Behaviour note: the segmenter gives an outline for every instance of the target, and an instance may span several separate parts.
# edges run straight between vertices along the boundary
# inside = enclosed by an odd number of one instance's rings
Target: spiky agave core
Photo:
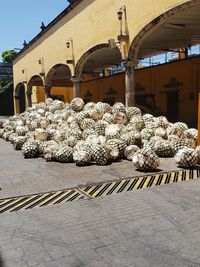
[[[28,140],[30,141],[26,141],[22,147],[22,154],[23,154],[25,158],[34,158],[38,156],[39,152],[38,142],[33,140]]]
[[[132,159],[135,166],[138,170],[145,171],[152,171],[159,167],[160,163],[159,157],[156,154],[156,153],[149,148],[144,148],[136,152]]]
[[[71,147],[65,146],[60,146],[57,150],[55,154],[55,160],[59,162],[66,163],[74,162],[73,161],[73,151]]]
[[[92,160],[98,165],[105,165],[107,164],[109,159],[109,155],[108,151],[104,146],[98,145],[94,145],[92,148]]]
[[[196,164],[194,158],[194,149],[197,145],[198,131],[192,127],[190,130],[184,122],[170,123],[165,116],[155,117],[150,114],[142,114],[141,110],[137,107],[130,107],[126,108],[123,103],[117,102],[112,106],[107,103],[100,102],[96,103],[92,102],[85,104],[81,98],[75,98],[69,103],[65,103],[59,100],[53,100],[49,98],[43,103],[37,104],[31,108],[27,108],[24,113],[14,115],[4,122],[0,121],[0,137],[12,143],[15,150],[21,150],[25,158],[32,158],[41,156],[48,161],[58,161],[64,163],[74,162],[79,166],[91,164],[91,162],[102,165],[121,159],[133,160],[136,168],[147,171],[159,167],[159,157],[171,157],[181,149],[187,147],[188,151],[181,154],[187,154],[192,163],[184,165],[189,166]],[[197,146],[196,152],[199,158],[200,150]]]
[[[178,151],[175,156],[175,162],[181,167],[186,168],[195,167],[198,162],[198,154],[196,150],[192,148],[185,147],[179,150]]]

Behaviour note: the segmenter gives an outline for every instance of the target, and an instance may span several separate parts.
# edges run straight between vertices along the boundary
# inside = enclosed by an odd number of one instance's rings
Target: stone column
[[[49,84],[46,84],[44,85],[45,95],[46,98],[51,98],[51,90],[52,86]]]
[[[32,85],[28,85],[24,87],[28,89],[26,89],[27,103],[27,107],[32,107]]]
[[[71,80],[73,82],[74,92],[74,98],[76,98],[80,96],[80,78],[74,77],[72,77]]]
[[[32,107],[32,92],[27,91],[26,96],[27,94],[27,105],[28,107]]]
[[[132,61],[128,60],[124,60],[122,63],[125,69],[125,103],[126,107],[130,107],[135,105],[135,84],[134,69],[134,65]]]

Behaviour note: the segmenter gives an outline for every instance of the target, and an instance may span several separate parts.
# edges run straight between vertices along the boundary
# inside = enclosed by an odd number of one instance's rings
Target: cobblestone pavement
[[[98,182],[108,181],[116,179],[132,177],[139,175],[143,175],[144,173],[136,171],[135,170],[132,162],[124,161],[119,162],[106,166],[99,166],[93,165],[85,167],[77,167],[74,163],[70,164],[64,164],[53,162],[45,162],[44,158],[30,159],[24,159],[22,153],[19,151],[14,151],[12,146],[10,143],[0,139],[0,193],[0,198],[12,197],[21,195],[32,194],[57,190],[65,189]],[[162,159],[161,162],[160,171],[168,171],[178,169],[173,158],[171,159]]]
[[[200,180],[186,182],[126,193],[96,199],[84,200],[56,206],[3,214],[0,218],[0,252],[3,267],[58,267],[156,267],[196,267],[200,265]]]

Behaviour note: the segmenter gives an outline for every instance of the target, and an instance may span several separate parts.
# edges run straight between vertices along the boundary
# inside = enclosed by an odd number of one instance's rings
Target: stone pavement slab
[[[192,181],[175,184],[114,195],[53,206],[24,211],[1,214],[0,219],[0,253],[3,267],[31,266],[38,267],[50,266],[69,267],[153,267],[196,267],[200,265],[200,180],[192,180]]]
[[[83,167],[77,167],[74,163],[70,164],[65,164],[54,162],[46,162],[43,158],[31,159],[24,159],[21,151],[14,151],[12,146],[10,143],[0,139],[0,193],[0,198],[14,197],[17,196],[51,191],[65,189],[93,183],[102,182],[143,175],[144,173],[136,171],[134,168],[133,163],[125,160],[105,166],[98,166],[94,165]],[[161,159],[161,165],[159,171],[165,171],[176,170],[178,169],[173,158],[169,159]]]

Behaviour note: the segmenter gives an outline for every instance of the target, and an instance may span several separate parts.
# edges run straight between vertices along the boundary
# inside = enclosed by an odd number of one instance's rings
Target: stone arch
[[[104,49],[105,52],[107,50],[112,51],[116,51],[115,54],[116,58],[118,53],[118,59],[117,59],[119,62],[119,56],[120,58],[120,62],[118,63],[121,63],[121,54],[119,49],[117,48],[110,48],[108,43],[101,43],[103,44],[99,44],[91,48],[82,55],[81,57],[78,61],[75,67],[75,72],[74,70],[75,75],[73,75],[77,78],[81,79],[82,74],[83,72],[84,66],[90,58],[93,55],[97,52],[103,49]]]
[[[21,113],[25,111],[26,107],[26,96],[25,98],[26,93],[25,90],[26,92],[25,84],[21,82],[17,84],[14,91],[14,97],[15,109],[15,113]]]
[[[31,107],[32,106],[33,98],[32,100],[33,90],[33,86],[38,87],[43,87],[44,85],[44,80],[42,76],[38,75],[33,75],[29,80],[27,84],[27,103],[28,107]],[[34,102],[37,103],[37,89],[34,93]]]
[[[68,65],[61,63],[54,65],[48,72],[45,79],[45,84],[47,84],[52,86],[56,85],[63,84],[70,81],[71,75],[71,71]]]
[[[71,99],[71,94],[72,94],[73,94],[73,84],[71,80],[71,70],[69,66],[65,64],[62,63],[58,63],[51,67],[47,74],[45,78],[45,91],[46,97],[52,97],[50,98],[58,99],[64,101],[70,101]],[[71,88],[72,89],[72,93],[71,92]]]
[[[43,78],[42,76],[38,75],[33,75],[29,80],[27,84],[28,86],[29,88],[29,86],[40,85],[44,85]],[[30,90],[30,89],[31,88],[27,89]]]
[[[200,22],[200,0],[191,0],[177,6],[163,13],[159,16],[155,18],[143,28],[135,37],[132,41],[130,46],[128,55],[127,60],[134,70],[138,59],[147,57],[162,53],[168,51],[177,51],[180,49],[184,48],[185,52],[187,47],[198,43],[199,42]],[[135,102],[135,92],[134,77],[132,83],[128,81],[126,85],[127,97],[127,102],[134,104]],[[131,82],[131,79],[127,80]],[[130,73],[132,77],[132,73],[130,72]]]
[[[180,12],[187,10],[189,8],[196,7],[194,6],[199,6],[200,4],[199,0],[192,0],[177,6],[169,10],[157,17],[144,27],[136,36],[131,43],[128,56],[129,59],[136,64],[137,60],[138,51],[141,44],[145,39],[148,36],[152,33],[156,31],[165,21],[166,20],[171,17],[172,17]]]

